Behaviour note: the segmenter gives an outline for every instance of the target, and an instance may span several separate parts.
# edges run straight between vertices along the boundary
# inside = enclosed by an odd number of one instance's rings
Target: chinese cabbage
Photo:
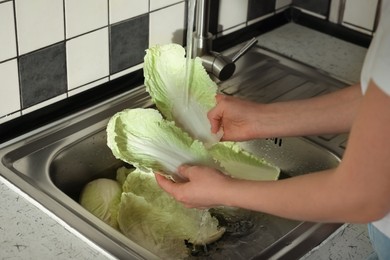
[[[280,172],[279,168],[272,165],[263,159],[257,157],[241,148],[237,143],[233,142],[220,142],[209,149],[210,153],[215,160],[219,162],[220,166],[224,169],[224,172],[232,177],[241,179],[252,180],[277,180],[279,176]]]
[[[211,166],[216,166],[212,158],[204,146],[200,141],[192,139],[188,134],[178,127],[172,122],[164,119],[158,111],[154,109],[147,109],[138,108],[134,109],[126,109],[114,115],[110,120],[107,127],[107,142],[115,157],[124,161],[138,168],[147,169],[155,171],[162,171],[178,180],[182,179],[177,173],[178,167],[183,164],[199,164]]]
[[[123,186],[123,191],[119,208],[118,217],[118,221],[121,232],[128,237],[157,254],[161,256],[165,256],[170,259],[179,258],[184,258],[188,253],[188,249],[185,244],[185,241],[197,245],[202,245],[210,243],[220,238],[226,229],[220,227],[217,219],[211,216],[209,212],[195,209],[186,208],[162,190],[158,186],[153,173],[142,171],[138,169],[132,170],[123,167],[118,169],[117,176],[127,176]]]
[[[86,209],[94,215],[108,224],[114,228],[118,229],[118,224],[117,220],[118,208],[122,191],[121,187],[117,181],[113,180],[104,178],[100,178],[92,181],[87,184],[83,189],[80,196],[80,204]]]
[[[201,59],[197,57],[191,60],[192,64],[191,77],[189,77],[189,85],[186,84],[186,64],[185,51],[183,47],[177,44],[167,44],[165,45],[158,45],[148,49],[144,58],[144,73],[146,89],[149,93],[160,112],[165,116],[167,120],[173,121],[195,139],[199,140],[209,146],[219,141],[222,136],[222,133],[214,134],[211,131],[211,126],[207,116],[208,111],[216,105],[215,97],[217,92],[217,86],[215,82],[211,80],[204,68]]]

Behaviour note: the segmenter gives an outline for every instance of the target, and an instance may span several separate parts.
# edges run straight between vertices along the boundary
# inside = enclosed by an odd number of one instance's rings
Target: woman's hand
[[[209,111],[208,118],[211,124],[211,131],[216,134],[221,127],[224,132],[222,140],[229,141],[244,141],[258,138],[317,135],[340,133],[344,133],[349,131],[356,116],[357,109],[362,99],[362,96],[359,83],[358,84],[332,93],[302,100],[296,100],[281,102],[277,102],[266,104],[243,100],[236,97],[221,95],[216,95],[217,105]]]
[[[252,139],[256,137],[256,124],[254,121],[256,117],[259,114],[258,110],[262,104],[243,100],[235,97],[218,94],[216,97],[217,101],[217,105],[209,111],[208,116],[211,126],[212,133],[217,133],[222,127],[224,134],[221,140],[242,141]]]
[[[203,166],[196,166],[182,165],[178,171],[181,176],[189,181],[182,183],[176,183],[166,178],[160,174],[156,173],[156,179],[160,187],[173,196],[177,200],[182,203],[187,207],[192,208],[208,208],[223,205],[221,204],[226,204],[224,194],[227,188],[234,180],[231,178],[214,169]]]

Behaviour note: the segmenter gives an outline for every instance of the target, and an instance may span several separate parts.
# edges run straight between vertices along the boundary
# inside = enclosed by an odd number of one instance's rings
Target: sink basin
[[[119,259],[158,259],[156,255],[127,238],[92,215],[78,204],[79,194],[84,185],[94,179],[102,177],[114,178],[116,169],[125,164],[115,159],[106,144],[105,128],[110,117],[120,110],[131,107],[152,107],[150,99],[142,85],[123,94],[53,123],[40,128],[8,142],[1,147],[0,154],[1,161],[0,171],[7,179],[110,254]],[[225,235],[218,241],[208,246],[206,251],[202,249],[194,250],[189,259],[221,259],[227,257],[233,259],[261,259],[282,258],[291,259],[298,258],[309,251],[325,239],[338,228],[341,224],[322,224],[294,221],[256,212],[237,209],[220,209],[211,211],[227,229]],[[316,141],[317,138],[277,138],[256,140],[241,143],[246,149],[280,167],[282,171],[281,178],[286,178],[315,171],[336,167],[340,160],[340,155]],[[274,58],[261,53],[259,49],[255,49],[240,60],[238,66],[245,66],[252,71],[262,70],[271,63],[278,65],[278,71],[269,70],[269,74],[264,74],[271,83],[271,77],[281,78],[280,70],[284,66],[292,71],[291,68],[278,62]],[[237,77],[220,84],[221,90],[228,94],[246,96],[245,84],[250,84],[248,74],[242,73],[246,81]],[[284,99],[282,88],[273,86],[279,94],[275,96],[260,88],[255,91],[261,97],[270,98],[261,102],[268,102],[277,98]],[[307,92],[288,87],[289,96]],[[296,70],[295,82],[307,89],[312,89],[298,78]],[[321,93],[320,87],[313,83],[317,88],[310,95]],[[263,88],[271,88],[269,84]],[[239,87],[237,82],[243,83]],[[267,81],[260,79],[261,83]],[[255,67],[249,64],[257,64]]]

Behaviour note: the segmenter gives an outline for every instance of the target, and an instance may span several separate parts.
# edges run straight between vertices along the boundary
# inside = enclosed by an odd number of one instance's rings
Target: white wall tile
[[[238,25],[234,27],[227,29],[224,30],[217,33],[217,37],[221,37],[222,36],[227,35],[236,31],[242,29],[246,27],[246,24],[242,24]]]
[[[19,89],[18,72],[17,61],[18,60],[14,59],[0,64],[0,77],[1,81],[0,88],[0,118],[6,115],[14,112],[20,109],[20,100]]]
[[[4,123],[13,119],[17,118],[21,116],[21,112],[19,111],[11,114],[5,115],[7,116],[0,117],[0,124]]]
[[[144,14],[148,12],[149,6],[149,1],[143,0],[110,0],[109,2],[110,18],[110,24],[118,22]]]
[[[109,75],[109,60],[108,31],[107,27],[96,31],[68,40],[66,44],[67,55],[68,90],[69,90],[91,82]]]
[[[184,31],[185,27],[185,6],[184,2],[150,13],[150,24],[149,45],[152,46],[156,44],[163,44],[170,43],[175,42],[173,43],[183,44]]]
[[[32,1],[28,0],[15,0],[16,8],[18,44],[19,50],[19,54],[23,54],[46,46],[64,40],[64,19],[63,15],[64,11],[63,4],[63,0],[36,0]]]
[[[127,74],[135,71],[141,69],[143,69],[144,65],[144,63],[143,63],[136,65],[132,67],[121,71],[117,73],[113,74],[110,75],[110,80],[112,80],[123,76]]]
[[[150,9],[151,11],[165,7],[166,7],[175,3],[181,2],[183,1],[173,0],[150,0]]]
[[[340,14],[341,14],[340,10],[342,7],[342,2],[344,2],[344,0],[332,0],[330,4],[328,19],[330,22],[335,23],[341,23],[341,18]]]
[[[285,7],[291,4],[292,2],[292,0],[276,0],[275,7],[275,9],[277,9]]]
[[[346,22],[353,25],[369,30],[373,30],[376,13],[377,8],[378,0],[347,0],[345,5],[345,9],[343,18],[343,22]]]
[[[0,61],[16,57],[17,53],[16,50],[15,25],[14,21],[13,2],[8,2],[0,4]]]
[[[219,19],[219,25],[221,25],[223,30],[229,29],[233,27],[241,24],[246,22],[247,16],[248,1],[226,0],[220,0]]]
[[[65,3],[66,29],[66,37],[70,38],[102,27],[108,25],[108,4],[107,0],[66,0]]]

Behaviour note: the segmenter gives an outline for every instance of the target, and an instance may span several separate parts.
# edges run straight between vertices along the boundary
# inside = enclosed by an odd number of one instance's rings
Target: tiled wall
[[[183,28],[185,28],[185,2],[176,0],[33,0],[0,1],[0,123],[4,122],[52,103],[61,100],[135,70],[141,68],[145,49],[154,44],[172,42],[183,43]]]
[[[183,45],[186,16],[186,1],[172,0],[8,0],[0,0],[0,124],[53,103],[70,97],[76,94],[141,68],[145,51],[150,45],[175,42]],[[288,6],[292,0],[219,0],[218,10],[218,34],[223,35],[244,27],[252,22],[273,14],[275,10]]]
[[[379,0],[315,0],[317,1],[309,0],[293,0],[292,5],[306,13],[324,19],[333,23],[337,23],[348,28],[368,35],[372,35],[376,28],[377,17]]]
[[[8,121],[74,95],[131,72],[142,68],[143,57],[147,48],[153,45],[173,42],[183,44],[186,19],[186,1],[182,0],[0,0],[0,124]],[[330,7],[336,3],[343,3],[347,7],[356,0],[318,0],[314,6],[312,0],[212,0],[217,28],[211,30],[219,36],[231,33],[275,14],[292,5],[304,11],[327,19]],[[352,20],[359,16],[356,12],[364,12],[379,0],[359,0],[360,8],[353,5],[355,10],[348,13],[345,17]],[[375,6],[369,10],[374,14],[370,19],[370,25],[375,17]]]
[[[376,18],[378,9],[379,0],[345,0],[343,8],[344,8],[343,15],[341,20],[343,25],[350,28],[367,34],[371,34],[375,29],[376,24],[377,20]]]

